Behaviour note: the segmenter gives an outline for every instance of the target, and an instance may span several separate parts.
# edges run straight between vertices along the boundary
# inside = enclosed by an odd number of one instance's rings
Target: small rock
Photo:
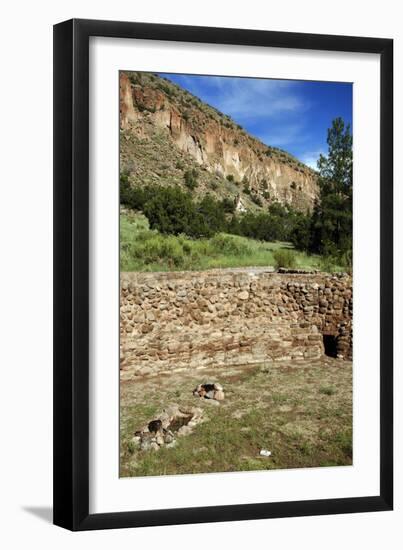
[[[184,426],[182,426],[178,431],[178,436],[183,436],[188,435],[192,432],[191,427],[190,427],[186,425]]]
[[[159,446],[157,442],[154,441],[150,443],[150,449],[154,450],[156,450],[154,451],[159,450]]]
[[[168,444],[172,443],[175,439],[172,433],[169,432],[165,434],[164,438],[165,444],[170,445]]]
[[[219,391],[223,391],[223,389],[222,385],[218,383],[214,383],[214,389]]]
[[[164,437],[160,432],[158,435],[157,433],[156,439],[156,443],[160,446],[164,445],[165,441],[164,442]]]
[[[204,403],[208,403],[212,405],[218,406],[220,405],[219,401],[218,401],[215,399],[206,399],[205,398]]]
[[[170,405],[163,411],[171,418],[177,415],[179,411],[179,407],[177,404],[174,404]]]
[[[150,450],[151,448],[151,441],[149,439],[145,439],[141,441],[140,449],[144,451]]]
[[[165,429],[169,426],[170,422],[170,419],[169,415],[165,412],[163,412],[160,416],[159,418],[162,424],[162,428]]]
[[[243,301],[248,299],[249,297],[249,293],[245,290],[246,291],[242,291],[238,293],[238,298]]]
[[[218,401],[220,401],[224,400],[224,392],[220,390],[214,392],[214,399]]]
[[[260,452],[261,457],[262,456],[269,457],[271,456],[271,451],[264,449],[263,448]]]

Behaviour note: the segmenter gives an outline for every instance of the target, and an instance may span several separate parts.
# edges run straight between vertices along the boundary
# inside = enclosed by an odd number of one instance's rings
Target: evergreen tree
[[[312,252],[340,258],[350,253],[352,245],[352,138],[349,125],[345,125],[341,118],[337,118],[332,122],[332,126],[328,131],[328,156],[321,155],[318,162],[320,195],[318,200],[315,204],[311,221],[311,239],[310,248]]]

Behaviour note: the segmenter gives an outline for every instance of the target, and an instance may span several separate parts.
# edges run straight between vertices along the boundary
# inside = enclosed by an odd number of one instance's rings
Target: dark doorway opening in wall
[[[323,335],[323,339],[325,355],[335,358],[337,357],[337,340],[335,336],[333,335]]]

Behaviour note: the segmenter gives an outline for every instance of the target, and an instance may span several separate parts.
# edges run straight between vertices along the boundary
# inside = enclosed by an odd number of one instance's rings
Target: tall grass
[[[163,235],[156,231],[149,229],[147,218],[141,214],[123,213],[120,217],[120,263],[122,271],[165,271],[202,270],[216,268],[256,266],[276,266],[278,254],[287,256],[292,255],[297,266],[307,268],[318,268],[320,258],[293,251],[288,243],[275,242],[269,243],[229,234],[219,233],[209,239],[192,239],[186,236]]]

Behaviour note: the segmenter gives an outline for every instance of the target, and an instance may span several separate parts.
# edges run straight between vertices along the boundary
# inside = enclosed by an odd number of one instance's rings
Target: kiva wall
[[[345,274],[332,275],[320,273],[308,274],[273,273],[260,269],[214,270],[205,272],[157,273],[122,273],[120,301],[120,366],[122,379],[129,379],[134,376],[209,366],[252,364],[269,361],[318,359],[325,353],[324,336],[330,336],[338,357],[348,359],[352,358],[352,278]]]

